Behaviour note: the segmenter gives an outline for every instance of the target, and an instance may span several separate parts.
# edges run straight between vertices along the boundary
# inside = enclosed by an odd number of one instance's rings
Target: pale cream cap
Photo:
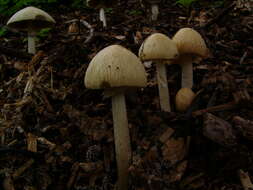
[[[50,27],[54,24],[55,24],[55,21],[49,14],[42,10],[35,7],[29,6],[31,7],[27,7],[19,11],[12,16],[7,23],[8,26],[15,29],[22,30],[26,31],[31,29],[34,30],[39,30],[43,28]]]
[[[182,112],[186,111],[191,104],[192,102],[195,97],[195,93],[189,88],[182,88],[177,92],[175,100],[176,107],[176,110]]]
[[[93,89],[103,89],[117,87],[145,87],[147,84],[147,79],[145,70],[143,65],[135,54],[123,47],[119,45],[111,45],[101,50],[91,61],[87,69],[84,81],[86,87]]]
[[[176,33],[172,39],[176,44],[179,52],[181,54],[193,54],[202,57],[207,57],[208,55],[208,50],[207,48],[204,40],[198,32],[191,28],[182,28]]]
[[[151,35],[142,43],[142,44],[139,50],[139,56],[142,61],[146,61],[163,60],[172,60],[178,57],[178,52],[176,44],[168,37],[165,35],[160,33],[156,33]],[[166,63],[168,62],[163,62]]]

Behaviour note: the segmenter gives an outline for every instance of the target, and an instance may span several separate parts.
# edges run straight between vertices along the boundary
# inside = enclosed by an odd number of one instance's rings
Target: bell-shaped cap
[[[191,28],[182,28],[176,33],[172,39],[176,44],[179,52],[181,54],[191,54],[199,56],[204,58],[208,56],[208,48],[207,48],[204,40],[198,32]]]
[[[93,89],[105,89],[117,87],[145,87],[147,83],[147,79],[145,70],[143,65],[135,54],[123,47],[119,45],[111,45],[101,50],[91,61],[87,69],[84,81],[86,87]]]
[[[55,24],[55,21],[49,14],[42,10],[35,7],[29,6],[31,7],[27,7],[19,11],[12,16],[7,23],[7,26],[11,28],[14,28],[18,30],[22,30],[26,31],[30,30],[34,30],[36,31],[41,29],[44,28],[50,27]]]
[[[189,88],[182,88],[177,92],[175,100],[176,107],[176,110],[182,112],[186,111],[191,104],[192,102],[195,97],[195,93]]]
[[[160,33],[156,33],[149,36],[149,37],[145,39],[141,46],[139,50],[139,56],[142,61],[146,61],[165,60],[172,60],[178,57],[178,52],[176,44],[168,37],[165,35]]]

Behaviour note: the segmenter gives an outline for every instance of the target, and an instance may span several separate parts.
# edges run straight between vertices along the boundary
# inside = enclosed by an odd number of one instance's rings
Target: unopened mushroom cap
[[[143,65],[135,54],[123,47],[119,45],[111,45],[101,50],[91,61],[87,69],[84,81],[86,87],[93,89],[103,89],[117,87],[145,87],[147,83],[146,73]]]
[[[162,60],[171,60],[175,59],[178,55],[178,52],[176,44],[168,37],[165,35],[160,33],[156,33],[151,35],[142,43],[142,44],[139,50],[139,56],[142,61]]]
[[[182,28],[175,34],[172,40],[176,43],[178,50],[180,54],[193,54],[202,57],[206,57],[208,53],[208,49],[207,48],[204,40],[198,32],[191,28]]]
[[[191,104],[193,100],[195,97],[195,93],[189,88],[182,88],[177,92],[176,97],[176,101],[175,99],[176,106],[176,110],[182,112],[186,111]]]
[[[12,16],[7,23],[8,26],[15,29],[27,31],[28,30],[39,30],[43,28],[50,27],[55,23],[55,21],[49,14],[42,10],[35,7],[29,6],[31,7],[27,7],[19,11]]]

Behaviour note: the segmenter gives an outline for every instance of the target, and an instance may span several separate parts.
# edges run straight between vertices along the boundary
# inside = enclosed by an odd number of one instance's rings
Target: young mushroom
[[[99,18],[102,23],[104,28],[107,27],[107,23],[106,19],[105,10],[104,10],[105,8],[113,6],[113,5],[118,2],[115,0],[87,0],[87,5],[90,7],[97,9],[99,9]]]
[[[158,17],[159,13],[159,2],[160,4],[161,0],[140,0],[145,4],[149,4],[151,7],[151,14],[152,12],[151,19],[152,21],[156,21]]]
[[[8,27],[23,31],[27,31],[28,33],[28,53],[34,54],[36,53],[35,38],[37,32],[42,29],[45,28],[53,26],[55,23],[55,21],[49,14],[42,10],[35,7],[27,7],[19,11],[12,16],[7,23]]]
[[[144,67],[141,63],[137,56],[130,51],[123,47],[119,45],[112,45],[107,47],[102,50],[93,58],[88,67],[86,73],[84,81],[86,87],[93,89],[104,89],[110,91],[110,94],[112,94],[112,111],[113,115],[114,135],[116,158],[118,170],[118,178],[117,189],[122,190],[128,190],[128,170],[130,162],[131,156],[131,149],[129,132],[127,116],[124,93],[129,88],[145,87],[147,83],[146,73]]]
[[[180,112],[185,112],[191,104],[193,100],[195,97],[195,93],[189,88],[182,88],[177,92],[175,100],[176,107],[176,110]]]
[[[163,34],[159,33],[156,33],[151,35],[144,41],[139,50],[139,56],[141,60],[145,62],[147,61],[151,61],[156,63],[157,81],[159,90],[159,94],[161,110],[163,111],[170,112],[171,110],[169,92],[167,79],[166,68],[166,64],[169,64],[172,60],[176,59],[178,55],[178,51],[176,45],[170,38]]]
[[[175,63],[181,64],[180,65],[182,69],[182,76],[181,87],[192,88],[193,84],[193,68],[192,63],[194,62],[198,62],[202,59],[207,57],[208,55],[208,50],[207,48],[204,40],[198,32],[193,29],[189,28],[182,28],[175,34],[172,40],[176,43],[180,55],[179,57],[176,61]]]

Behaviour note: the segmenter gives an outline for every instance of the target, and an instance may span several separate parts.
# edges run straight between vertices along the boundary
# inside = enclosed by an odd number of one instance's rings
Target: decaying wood
[[[248,172],[244,172],[241,168],[238,172],[239,177],[241,182],[244,189],[245,190],[251,190],[253,189],[253,185],[249,176]]]
[[[249,140],[253,140],[253,121],[249,120],[247,120],[239,116],[235,116],[233,119],[234,126],[242,136],[243,136]]]
[[[199,116],[209,112],[215,112],[229,110],[237,108],[239,106],[234,102],[230,102],[225,104],[215,106],[209,107],[205,109],[194,111],[192,114],[193,117]]]
[[[208,113],[204,115],[204,119],[203,134],[205,136],[211,140],[221,145],[226,146],[234,146],[236,143],[236,137],[235,132],[232,127],[231,124],[224,120],[209,113]]]

